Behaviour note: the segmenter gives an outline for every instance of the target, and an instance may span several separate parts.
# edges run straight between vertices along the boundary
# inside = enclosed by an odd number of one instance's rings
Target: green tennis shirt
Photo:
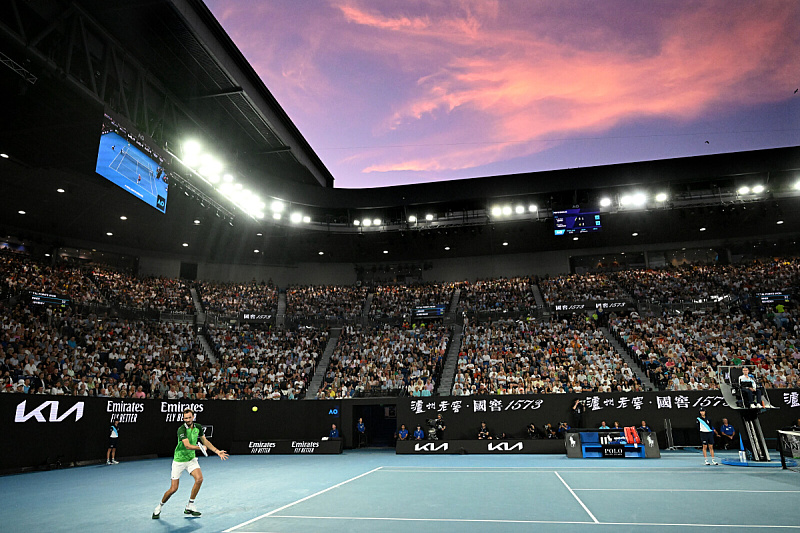
[[[195,450],[190,450],[186,448],[183,442],[184,439],[188,439],[191,445],[197,445],[199,438],[205,434],[203,428],[199,423],[194,423],[190,429],[186,424],[181,425],[177,432],[178,443],[175,449],[174,456],[174,462],[187,462],[195,458]]]

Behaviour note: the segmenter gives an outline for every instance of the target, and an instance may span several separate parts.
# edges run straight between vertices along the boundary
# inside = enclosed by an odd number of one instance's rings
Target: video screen
[[[557,235],[581,234],[599,231],[602,229],[600,214],[598,211],[582,211],[579,207],[558,211],[553,211],[554,223],[554,234]]]
[[[164,169],[166,163],[165,159],[146,143],[144,136],[122,125],[119,120],[105,114],[98,151],[96,172],[102,176],[163,213],[166,213],[168,193],[168,176]]]

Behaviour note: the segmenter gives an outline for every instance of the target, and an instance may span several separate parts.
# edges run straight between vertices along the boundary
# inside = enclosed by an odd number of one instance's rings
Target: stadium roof
[[[42,240],[50,246],[83,246],[121,252],[170,254],[200,260],[286,264],[308,261],[364,263],[594,247],[603,248],[699,240],[757,239],[764,235],[794,236],[800,226],[797,194],[789,191],[800,176],[800,147],[737,153],[362,190],[333,189],[331,175],[203,4],[193,0],[108,2],[101,0],[11,2],[0,5],[0,96],[6,104],[0,122],[0,151],[11,156],[0,160],[0,190],[5,208],[0,213],[0,236]],[[104,109],[128,119],[157,144],[170,148],[187,134],[199,136],[237,164],[245,182],[312,218],[311,224],[295,226],[284,220],[254,220],[214,196],[214,190],[173,181],[164,215],[94,173],[101,121]],[[636,190],[669,191],[671,201],[654,210],[612,210],[604,214],[604,231],[578,240],[554,237],[550,211],[575,205],[594,206],[605,194],[616,197]],[[493,204],[537,204],[539,211],[505,219],[490,216]],[[736,187],[761,183],[769,189],[757,198],[737,198]],[[377,229],[353,225],[364,218],[382,220]],[[435,215],[432,221],[421,221],[426,214]],[[421,223],[407,222],[413,214]]]

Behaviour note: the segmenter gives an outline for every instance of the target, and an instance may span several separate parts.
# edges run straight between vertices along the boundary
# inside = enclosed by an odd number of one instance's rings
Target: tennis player
[[[196,509],[195,500],[203,481],[202,473],[197,459],[195,455],[196,450],[202,451],[205,456],[207,448],[219,456],[221,460],[225,460],[229,457],[226,451],[217,449],[205,436],[203,426],[194,422],[195,414],[192,409],[185,409],[183,413],[184,424],[177,430],[178,443],[175,449],[172,465],[170,488],[164,494],[160,502],[156,507],[151,518],[159,520],[162,507],[178,489],[180,476],[184,470],[188,471],[195,481],[191,491],[190,498],[184,510],[184,514],[195,516],[201,516],[200,512]]]

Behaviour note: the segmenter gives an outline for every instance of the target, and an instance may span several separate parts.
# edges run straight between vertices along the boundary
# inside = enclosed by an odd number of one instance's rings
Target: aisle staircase
[[[309,385],[304,400],[316,399],[316,395],[320,388],[324,379],[332,355],[336,347],[342,328],[331,328],[329,339],[321,357],[316,366],[314,375]]]

